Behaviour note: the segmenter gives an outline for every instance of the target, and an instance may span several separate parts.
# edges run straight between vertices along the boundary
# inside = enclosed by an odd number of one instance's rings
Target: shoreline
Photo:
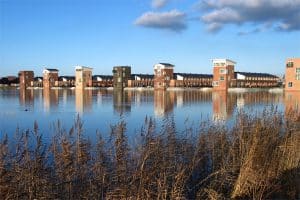
[[[229,88],[228,91],[230,93],[240,93],[251,92],[266,91],[272,93],[283,93],[285,92],[284,88],[280,87],[276,87],[272,88]],[[196,91],[209,92],[213,92],[213,88],[211,87],[196,88],[188,87],[170,87],[165,90],[167,91]],[[154,87],[127,87],[123,89],[125,90],[123,91],[154,91]],[[114,90],[114,88],[112,87],[87,87],[83,90]],[[52,87],[51,90],[76,90],[76,88],[74,87]],[[0,85],[0,89],[18,89],[19,91],[20,87],[18,86],[14,86]],[[41,87],[29,87],[26,89],[31,90],[42,90],[45,88]]]

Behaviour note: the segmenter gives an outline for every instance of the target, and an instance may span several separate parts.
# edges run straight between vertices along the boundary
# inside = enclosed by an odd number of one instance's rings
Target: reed
[[[252,115],[241,112],[237,115],[234,126],[227,127],[210,122],[201,124],[200,128],[186,127],[182,134],[178,133],[173,117],[168,115],[163,122],[160,128],[152,118],[146,118],[140,130],[138,143],[133,145],[128,143],[126,123],[123,119],[117,124],[111,126],[110,137],[104,141],[101,131],[96,132],[97,140],[91,144],[84,130],[84,125],[79,117],[75,119],[73,127],[69,130],[65,130],[59,121],[53,124],[53,137],[51,142],[45,143],[36,122],[31,130],[20,131],[18,128],[13,139],[5,136],[0,141],[0,199],[7,199],[229,199],[268,199],[272,198],[287,199],[300,199],[299,185],[300,177],[300,114],[292,110],[284,114],[279,112],[275,108],[271,108],[258,115]]]

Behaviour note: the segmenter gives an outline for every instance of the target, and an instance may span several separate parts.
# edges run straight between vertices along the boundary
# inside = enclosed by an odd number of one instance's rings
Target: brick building
[[[93,69],[89,67],[80,66],[76,66],[75,69],[75,85],[76,89],[85,89],[87,87],[92,87],[92,71]]]
[[[233,61],[228,59],[214,59],[213,62],[213,80],[212,85],[214,90],[223,90],[227,91],[227,90],[230,86],[231,81],[234,79],[234,67],[236,63],[236,62]]]
[[[48,89],[59,85],[57,85],[58,83],[58,72],[60,72],[56,69],[47,69],[47,68],[43,70],[43,87],[47,89],[48,87]]]
[[[285,82],[285,90],[288,91],[300,91],[300,58],[291,58],[286,60],[286,65]]]
[[[173,80],[174,70],[174,65],[167,63],[161,63],[154,65],[154,89],[160,89],[164,90],[170,86],[170,82],[172,78]]]
[[[18,73],[20,84],[20,88],[22,89],[26,89],[27,87],[31,87],[32,85],[33,80],[34,82],[34,72],[32,71],[21,71]]]
[[[116,89],[122,90],[126,87],[128,87],[128,82],[131,78],[131,67],[129,66],[115,66],[113,69],[113,87]]]

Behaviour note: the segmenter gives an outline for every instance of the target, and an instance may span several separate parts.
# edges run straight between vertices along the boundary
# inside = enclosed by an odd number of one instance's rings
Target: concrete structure
[[[75,85],[76,89],[85,89],[87,87],[92,87],[92,71],[93,69],[89,67],[80,66],[76,66],[75,69]]]
[[[126,87],[128,87],[128,80],[132,79],[131,78],[131,67],[129,66],[115,66],[113,69],[113,85],[114,89],[121,90],[122,90]]]
[[[288,91],[300,91],[300,58],[291,58],[286,60],[286,65],[285,82],[285,90]]]
[[[56,69],[47,69],[47,68],[43,70],[43,87],[47,89],[49,89],[53,87],[58,86],[58,72],[60,72]]]
[[[213,62],[213,80],[212,85],[214,90],[223,90],[227,91],[229,87],[232,80],[233,78],[234,80],[234,67],[236,63],[236,62],[233,61],[228,59],[214,59]]]
[[[172,78],[173,80],[174,70],[174,65],[167,63],[160,63],[155,65],[154,66],[154,89],[164,90],[170,86],[170,82]]]
[[[31,87],[32,85],[33,80],[34,82],[34,72],[32,71],[21,71],[17,74],[19,75],[20,87],[22,89],[26,89],[27,87]]]

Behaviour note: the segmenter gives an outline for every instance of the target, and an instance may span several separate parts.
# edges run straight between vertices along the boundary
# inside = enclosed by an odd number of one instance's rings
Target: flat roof
[[[89,70],[89,71],[93,70],[93,68],[84,66],[75,66],[75,70]]]
[[[212,62],[215,63],[221,63],[232,64],[236,64],[236,62],[232,60],[228,59],[220,58],[222,59],[217,58],[219,59],[213,59]]]

